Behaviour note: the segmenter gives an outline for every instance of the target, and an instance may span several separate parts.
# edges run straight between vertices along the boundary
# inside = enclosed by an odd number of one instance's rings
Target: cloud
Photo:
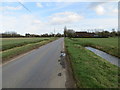
[[[53,24],[57,25],[58,24],[64,24],[77,22],[81,20],[82,18],[83,20],[83,16],[80,15],[76,13],[72,12],[60,12],[62,13],[58,13],[51,15],[53,16],[48,17],[50,18],[50,23]]]
[[[92,2],[89,7],[92,8],[94,8],[105,3],[106,2]]]
[[[0,7],[1,12],[2,11],[7,10],[21,10],[22,8],[22,6],[13,7],[11,6],[4,6]]]
[[[105,13],[105,7],[104,9],[103,4],[106,4],[103,2],[94,2],[92,3],[91,3],[89,7],[97,13],[95,14],[102,15]]]
[[[39,20],[33,20],[33,24],[40,24],[43,23]]]
[[[19,2],[23,4],[25,3],[25,0],[17,0],[17,2]]]
[[[79,24],[78,22],[79,26],[79,28],[84,29],[102,29],[111,30],[113,28],[118,28],[118,23],[117,18],[97,18],[93,19],[94,18],[90,19],[86,19],[82,20]]]
[[[113,28],[118,29],[118,25],[117,18],[93,18],[95,19],[91,18],[93,19],[88,18],[90,19],[87,18],[82,20],[80,20],[82,21],[74,24],[66,25],[68,28],[71,28],[75,30],[76,31],[85,31],[89,29],[90,30],[97,29],[101,30],[99,29],[103,29],[106,30],[111,31]]]
[[[118,9],[116,8],[111,11],[114,13],[118,13]]]
[[[117,4],[118,3],[114,3],[102,2],[94,2],[90,4],[89,8],[95,11],[97,13],[95,14],[102,15],[107,15],[111,16],[112,15],[116,15],[118,13]],[[116,7],[115,8],[115,6],[116,6]]]
[[[12,31],[10,30],[15,31],[16,31],[16,32],[24,34],[25,33],[38,33],[36,32],[40,33],[38,32],[44,32],[45,29],[43,28],[45,28],[47,24],[46,23],[41,21],[40,19],[35,17],[36,16],[31,15],[27,14],[29,15],[26,14],[25,15],[21,15],[16,17],[12,16],[2,16],[2,22],[0,22],[1,25],[0,28],[2,28],[3,32],[6,31]]]
[[[111,30],[112,28],[116,28],[118,27],[118,23],[117,18],[91,18],[93,19],[88,18],[80,19],[82,17],[78,18],[80,15],[77,14],[72,12],[65,12],[63,13],[57,13],[53,16],[61,16],[62,19],[62,16],[66,15],[67,17],[61,20],[55,20],[53,24],[53,22],[52,18],[49,17],[50,20],[52,20],[52,22],[48,21],[47,23],[47,20],[43,21],[39,18],[29,14],[22,15],[14,17],[15,16],[2,16],[2,22],[0,22],[0,28],[2,28],[2,31],[0,31],[1,32],[9,31],[13,31],[17,32],[21,34],[30,33],[36,34],[49,33],[54,31],[54,27],[56,31],[57,34],[57,32],[61,32],[62,34],[63,28],[66,24],[68,28],[72,28],[72,29],[80,31],[82,29],[102,29]],[[74,17],[75,18],[70,18],[70,17]],[[67,20],[63,20],[65,19],[67,18]],[[69,16],[69,20],[68,18]]]
[[[100,5],[96,6],[95,8],[93,8],[95,12],[99,15],[104,15],[105,11],[104,7]]]
[[[42,7],[44,6],[39,2],[36,3],[37,7],[43,8]]]

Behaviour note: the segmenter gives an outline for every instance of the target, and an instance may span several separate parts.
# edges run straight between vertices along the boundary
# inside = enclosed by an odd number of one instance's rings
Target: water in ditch
[[[119,66],[120,68],[120,59],[116,57],[106,53],[100,50],[90,47],[84,47],[87,49],[91,51],[97,55],[101,57],[115,65]]]

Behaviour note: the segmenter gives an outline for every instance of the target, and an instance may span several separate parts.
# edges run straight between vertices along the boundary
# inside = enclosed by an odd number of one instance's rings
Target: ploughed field
[[[68,56],[69,56],[69,59],[72,65],[73,71],[73,73],[75,77],[77,87],[82,88],[115,88],[120,87],[120,83],[118,81],[120,78],[118,74],[119,73],[120,73],[118,69],[119,69],[118,67],[112,64],[106,60],[98,56],[92,52],[86,49],[85,46],[90,46],[104,51],[108,53],[119,57],[118,54],[118,38],[70,38],[65,38],[65,44]]]
[[[7,60],[9,60],[9,59],[21,54],[36,48],[40,47],[40,46],[52,41],[56,39],[54,38],[4,38],[0,39],[0,47],[1,45],[0,52],[0,57],[2,58],[3,62]]]

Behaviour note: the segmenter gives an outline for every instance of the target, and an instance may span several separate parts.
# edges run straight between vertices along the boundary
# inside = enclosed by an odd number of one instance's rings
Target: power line
[[[25,5],[18,1],[18,3],[24,7],[27,11],[31,12]]]

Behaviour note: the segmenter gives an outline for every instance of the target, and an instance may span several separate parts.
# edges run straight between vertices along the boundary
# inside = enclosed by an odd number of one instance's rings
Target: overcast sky
[[[2,20],[2,22],[0,22],[0,28],[2,28],[2,31],[0,31],[0,33],[3,32],[8,31],[13,31],[17,32],[21,34],[29,33],[36,34],[50,33],[54,32],[54,27],[57,34],[58,33],[62,33],[63,31],[64,26],[66,26],[77,31],[79,31],[87,29],[103,29],[110,30],[113,28],[117,28],[118,26],[118,3],[116,2],[102,3],[104,2],[22,2],[22,4],[26,6],[29,10],[26,10],[20,3],[16,2],[5,2],[0,4],[0,17]]]

